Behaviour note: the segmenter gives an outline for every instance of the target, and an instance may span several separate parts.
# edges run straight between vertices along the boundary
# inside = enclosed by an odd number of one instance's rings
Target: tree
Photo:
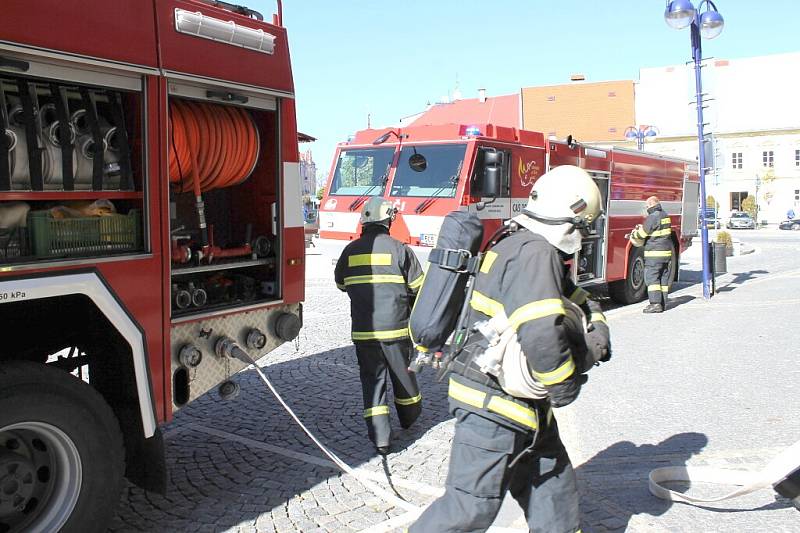
[[[316,198],[321,201],[324,195],[325,190],[324,187],[320,187],[317,191],[316,194]]]
[[[752,218],[756,221],[757,213],[757,209],[755,196],[748,196],[742,200],[740,208]]]
[[[718,210],[719,208],[719,204],[715,199],[713,195],[707,195],[706,202],[706,207],[711,209]]]

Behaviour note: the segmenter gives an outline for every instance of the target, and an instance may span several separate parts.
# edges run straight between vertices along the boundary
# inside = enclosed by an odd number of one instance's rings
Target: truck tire
[[[609,295],[615,302],[626,305],[635,303],[643,300],[646,296],[646,285],[644,279],[644,264],[643,247],[633,247],[630,253],[631,255],[628,264],[625,279],[609,283]]]
[[[0,532],[100,532],[105,530],[117,507],[122,485],[124,466],[123,438],[116,417],[102,396],[89,385],[61,370],[36,363],[18,361],[0,363]]]

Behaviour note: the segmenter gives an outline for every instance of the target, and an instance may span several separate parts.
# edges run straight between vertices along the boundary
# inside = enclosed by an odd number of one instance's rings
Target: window
[[[732,167],[734,169],[742,169],[742,164],[743,160],[742,153],[740,152],[736,152],[732,153],[731,161]]]
[[[774,167],[774,152],[771,150],[767,151],[762,151],[762,167]]]
[[[394,155],[394,149],[389,147],[374,149],[358,149],[342,151],[339,156],[330,192],[331,195],[348,195],[352,196],[367,195],[383,195],[386,180],[391,162]]]
[[[466,144],[453,144],[455,145],[407,146],[402,148],[391,188],[390,196],[415,197],[455,197],[458,181],[466,151]],[[412,157],[420,162],[412,165]]]
[[[795,152],[795,166],[800,167],[800,149],[796,149]]]

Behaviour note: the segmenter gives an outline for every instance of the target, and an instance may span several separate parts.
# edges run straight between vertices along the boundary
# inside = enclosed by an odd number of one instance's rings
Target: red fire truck
[[[656,194],[673,221],[673,272],[677,273],[678,257],[696,233],[699,187],[696,164],[688,161],[617,148],[601,148],[568,141],[547,140],[541,133],[494,125],[452,125],[445,125],[359,131],[350,142],[338,145],[319,212],[320,239],[349,240],[359,236],[359,208],[369,196],[378,195],[391,200],[399,211],[390,234],[411,246],[434,246],[444,216],[455,209],[473,212],[482,219],[488,236],[504,221],[522,212],[532,185],[545,170],[564,164],[578,165],[591,173],[603,194],[605,214],[594,233],[585,239],[575,262],[574,277],[581,284],[608,283],[612,298],[626,304],[645,298],[643,250],[631,246],[627,237],[635,225],[643,221],[645,198]]]
[[[210,0],[23,1],[4,1],[0,27],[0,322],[4,339],[0,353],[0,531],[102,531],[115,511],[124,476],[146,489],[163,491],[166,484],[164,445],[159,426],[196,398],[218,385],[221,397],[234,396],[237,386],[230,378],[246,364],[228,356],[236,345],[255,358],[296,337],[301,324],[304,293],[304,244],[293,84],[286,31],[282,26],[280,3],[269,21],[252,10]]]

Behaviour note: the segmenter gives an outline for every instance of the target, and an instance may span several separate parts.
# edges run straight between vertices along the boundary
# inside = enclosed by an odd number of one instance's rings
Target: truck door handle
[[[0,56],[0,67],[11,68],[23,72],[27,72],[30,67],[30,63],[26,61],[14,59],[2,56]]]
[[[231,92],[219,91],[215,91],[207,90],[205,95],[209,98],[217,99],[228,102],[236,102],[244,104],[248,102],[249,98],[246,96],[238,94]]]

